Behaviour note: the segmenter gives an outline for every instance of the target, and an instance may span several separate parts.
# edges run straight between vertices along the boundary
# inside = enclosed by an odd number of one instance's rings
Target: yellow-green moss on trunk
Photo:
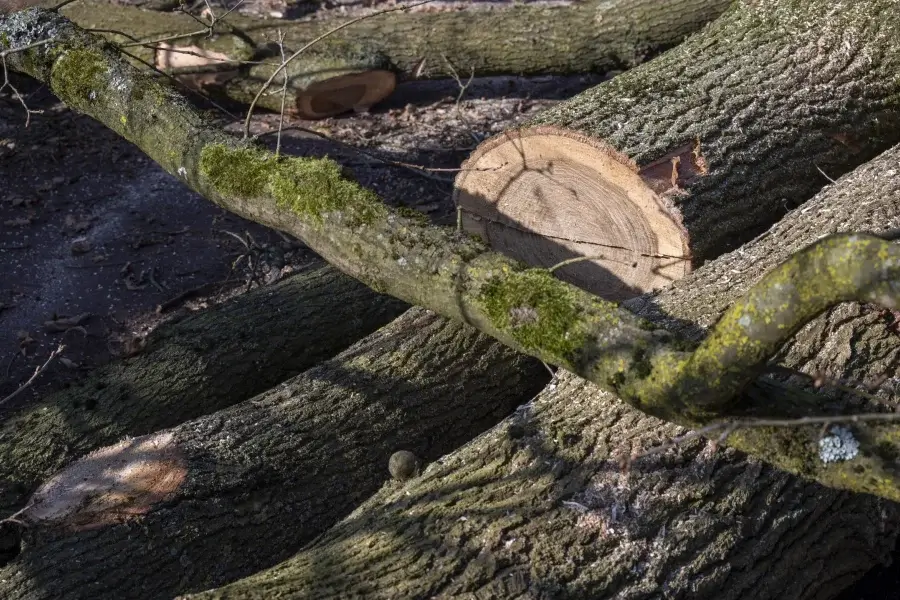
[[[209,144],[202,149],[199,167],[201,175],[207,179],[216,191],[224,196],[238,199],[255,199],[272,196],[280,208],[288,209],[301,217],[311,217],[320,223],[327,212],[341,212],[347,217],[349,226],[369,224],[387,215],[387,210],[375,193],[346,178],[343,168],[337,163],[327,158],[277,157],[267,151],[251,147],[234,148],[221,144]]]

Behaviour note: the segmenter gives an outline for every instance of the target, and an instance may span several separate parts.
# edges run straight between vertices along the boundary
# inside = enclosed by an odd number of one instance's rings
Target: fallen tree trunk
[[[600,2],[593,0],[565,7],[518,6],[492,11],[400,12],[361,21],[318,42],[288,69],[291,98],[288,109],[303,117],[315,118],[373,105],[393,91],[395,72],[411,78],[448,77],[456,70],[467,75],[577,73],[632,67],[654,52],[676,44],[724,11],[731,0],[620,0]],[[229,14],[220,35],[210,39],[204,32],[159,46],[157,50],[130,48],[145,59],[165,68],[211,65],[224,61],[264,60],[268,64],[252,65],[202,78],[207,84],[228,81],[223,91],[238,102],[250,102],[279,62],[269,43],[283,33],[288,53],[295,51],[345,21],[324,20],[294,22],[256,19]],[[62,12],[84,28],[119,30],[141,40],[156,40],[198,31],[198,22],[183,14],[153,12],[104,3],[80,2],[66,6]],[[277,111],[281,109],[281,77],[277,76],[272,90],[260,99],[260,106]]]
[[[676,49],[541,113],[521,129],[504,132],[480,144],[456,179],[455,195],[466,230],[478,234],[498,250],[536,266],[550,267],[573,257],[595,257],[563,266],[555,272],[562,278],[605,298],[622,299],[664,286],[684,276],[694,266],[734,248],[771,225],[789,209],[811,196],[827,181],[823,172],[835,178],[900,141],[900,82],[896,77],[900,56],[890,41],[900,36],[900,7],[895,2],[767,1],[738,1],[727,13]]]
[[[662,452],[637,458],[624,473],[621,460],[686,433],[683,429],[646,416],[574,375],[565,374],[527,407],[403,486],[387,486],[300,554],[277,567],[218,590],[192,596],[195,600],[270,598],[369,598],[464,597],[513,598],[547,596],[578,599],[667,597],[701,599],[830,599],[876,564],[888,562],[900,527],[899,506],[871,496],[828,489],[765,465],[758,460],[698,438]],[[900,146],[861,167],[790,214],[768,234],[692,273],[675,287],[635,303],[656,323],[711,324],[717,311],[729,305],[773,266],[827,232],[900,228]],[[788,367],[826,369],[831,377],[870,381],[900,368],[900,338],[879,310],[856,304],[842,304],[811,323],[784,349],[781,358]],[[821,396],[821,403],[859,409],[857,400],[832,394]],[[895,407],[899,390],[888,388],[878,392]]]
[[[162,432],[128,440],[96,452],[75,463],[47,482],[33,497],[30,506],[5,523],[6,538],[22,533],[22,553],[0,571],[0,596],[7,600],[124,598],[167,599],[180,592],[200,590],[245,576],[285,559],[376,491],[388,478],[389,457],[397,450],[410,451],[425,461],[433,461],[497,423],[543,388],[550,376],[539,361],[514,352],[468,326],[444,319],[422,309],[413,309],[328,362],[235,407]]]
[[[7,66],[43,81],[69,106],[93,117],[134,143],[162,167],[208,199],[237,214],[296,235],[328,261],[374,288],[472,325],[509,346],[585,377],[647,414],[691,428],[730,416],[775,413],[770,397],[740,393],[755,385],[769,358],[806,323],[837,303],[859,300],[899,310],[900,246],[873,235],[834,235],[818,241],[775,268],[729,308],[700,346],[652,334],[653,325],[622,308],[559,280],[546,270],[533,268],[490,250],[481,242],[430,224],[423,216],[387,207],[374,192],[347,178],[342,167],[329,159],[276,156],[245,140],[237,140],[210,125],[181,95],[126,63],[118,51],[54,13],[32,9],[0,19],[0,43],[13,49],[6,57]],[[808,427],[787,432],[754,427],[728,439],[731,447],[768,458],[777,467],[835,487],[900,499],[900,471],[894,459],[900,452],[896,424],[861,422],[854,425],[860,447],[851,461],[823,461],[817,452],[818,429]],[[811,414],[818,411],[816,396],[791,393],[778,395],[778,416]]]
[[[0,519],[21,508],[39,483],[76,458],[122,438],[157,431],[240,402],[271,387],[330,357],[402,313],[408,306],[394,298],[378,295],[362,284],[318,261],[308,270],[269,287],[261,288],[175,323],[162,325],[149,336],[140,354],[101,367],[81,383],[27,406],[0,424]]]

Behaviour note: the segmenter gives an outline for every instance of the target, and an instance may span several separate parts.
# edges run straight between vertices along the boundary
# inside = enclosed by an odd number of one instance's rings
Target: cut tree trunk
[[[245,576],[285,559],[376,491],[389,477],[389,459],[395,451],[410,451],[425,461],[433,461],[497,423],[543,388],[550,377],[539,361],[514,352],[472,328],[414,308],[333,359],[242,404],[162,432],[131,439],[100,450],[69,466],[41,487],[26,509],[4,524],[7,542],[18,532],[23,536],[21,553],[0,571],[0,596],[7,600],[125,598],[169,598],[180,592],[201,590]]]
[[[409,78],[448,77],[455,71],[463,75],[577,73],[632,67],[653,52],[673,46],[724,11],[731,0],[633,0],[591,1],[564,7],[515,6],[507,9],[436,12],[398,12],[357,22],[315,44],[288,68],[291,97],[287,108],[304,117],[313,118],[372,105],[393,91],[395,72]],[[248,61],[251,57],[277,63],[279,56],[270,43],[283,33],[287,52],[295,51],[345,21],[320,20],[293,22],[256,19],[230,14],[220,35],[208,39],[205,32],[159,46],[158,50],[135,48],[128,49],[160,67],[196,67],[226,60]],[[66,6],[61,12],[85,28],[119,30],[144,41],[199,31],[197,22],[186,15],[160,13],[104,3],[80,2]],[[229,72],[187,77],[202,85],[228,83],[223,90],[236,101],[248,102],[272,73],[273,66],[264,64]],[[259,105],[277,112],[281,109],[281,76]]]
[[[409,305],[379,294],[318,260],[311,269],[278,283],[248,293],[179,322],[162,325],[148,337],[141,353],[99,368],[83,382],[24,408],[0,424],[0,518],[20,509],[37,485],[72,460],[121,438],[157,431],[240,402],[277,384],[334,355],[402,313]]]
[[[887,562],[900,526],[898,505],[872,496],[835,490],[792,476],[745,455],[696,438],[674,448],[640,457],[623,473],[621,460],[685,433],[683,429],[643,415],[573,375],[567,373],[518,413],[402,486],[388,486],[295,557],[274,568],[218,590],[190,597],[196,600],[270,598],[554,597],[583,600],[591,598],[830,599],[876,564]],[[718,309],[729,304],[770,267],[830,231],[889,230],[900,226],[900,147],[857,170],[791,213],[770,233],[692,273],[676,287],[634,303],[657,323],[711,324]],[[786,366],[828,372],[829,376],[869,382],[900,367],[900,340],[892,322],[876,308],[844,303],[810,324],[781,354]],[[825,386],[823,404],[860,410],[860,403]],[[877,392],[895,406],[899,390],[888,387]],[[776,406],[780,397],[772,390],[770,401]]]
[[[707,260],[735,248],[769,226],[791,208],[813,195],[828,179],[848,171],[900,141],[900,53],[893,42],[900,34],[900,6],[892,0],[866,2],[823,0],[805,2],[742,0],[707,28],[666,54],[543,112],[525,126],[490,138],[478,147],[457,177],[455,198],[462,211],[464,228],[490,242],[493,248],[534,265],[548,267],[574,257],[596,257],[563,266],[557,272],[561,278],[606,298],[623,299],[670,284]]]

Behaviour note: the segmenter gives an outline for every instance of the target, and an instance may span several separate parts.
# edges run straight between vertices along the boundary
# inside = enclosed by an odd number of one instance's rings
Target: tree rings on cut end
[[[295,103],[296,116],[309,119],[325,118],[353,110],[364,110],[381,101],[392,93],[396,85],[396,75],[391,71],[379,69],[341,75],[318,81],[297,93]]]
[[[550,268],[568,260],[584,257],[553,270],[558,277],[599,296],[617,301],[668,285],[691,271],[686,235],[673,208],[641,176],[635,163],[601,142],[567,130],[551,127],[539,127],[503,133],[482,143],[464,164],[455,182],[454,199],[461,212],[463,230],[481,237],[496,251],[536,267]]]

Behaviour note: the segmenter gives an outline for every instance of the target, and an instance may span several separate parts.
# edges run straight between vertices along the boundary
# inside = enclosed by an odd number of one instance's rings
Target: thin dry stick
[[[168,69],[166,72],[173,74],[191,74],[223,71],[246,65],[268,65],[275,66],[280,63],[263,60],[256,61],[252,60],[237,60],[212,56],[184,48],[166,47],[156,45],[150,41],[143,41],[134,36],[122,30],[107,28],[89,28],[85,30],[95,33],[105,33],[119,35],[132,41],[128,44],[120,44],[116,47],[121,49],[125,47],[141,46],[154,51],[163,51],[174,54],[181,54],[199,57],[216,64],[208,64]],[[182,34],[186,36],[192,36],[206,33],[206,29],[190,34]]]
[[[396,11],[406,10],[429,3],[435,0],[424,0],[417,3],[382,10],[377,12],[362,16],[342,24],[324,33],[305,45],[295,52],[277,68],[263,85],[252,101],[248,110],[244,125],[244,139],[250,138],[250,122],[256,106],[259,100],[272,83],[277,75],[290,63],[308,49],[322,40],[339,31],[363,20]]]
[[[181,82],[174,76],[161,70],[154,65],[149,63],[136,55],[132,54],[125,50],[120,48],[120,52],[141,63],[160,75],[167,78],[186,93],[195,95],[210,103],[215,108],[231,119],[236,119],[237,117],[225,108],[207,96],[198,91],[192,89]]]
[[[647,456],[663,452],[676,447],[686,442],[699,437],[706,437],[710,434],[722,431],[716,442],[718,444],[724,443],[730,435],[739,429],[766,427],[798,427],[814,425],[822,425],[824,432],[829,425],[851,423],[900,421],[900,413],[862,413],[853,415],[832,415],[810,416],[788,419],[745,419],[715,423],[671,439],[666,443],[646,450],[631,457],[631,461]]]
[[[551,273],[563,267],[581,262],[593,260],[600,260],[610,258],[601,254],[589,255],[576,257],[562,261],[546,269]],[[662,254],[640,253],[635,253],[642,257],[687,260],[689,257]],[[603,244],[594,244],[613,249],[632,250],[623,246]]]
[[[50,364],[64,351],[65,346],[61,343],[50,355],[45,363],[36,368],[35,371],[31,377],[11,394],[1,400],[0,401],[0,406],[10,401],[19,395],[34,383],[38,376],[49,367]]]
[[[453,182],[452,178],[444,178],[431,175],[429,173],[454,173],[466,171],[493,171],[502,167],[459,168],[461,167],[448,168],[428,167],[421,165],[388,159],[375,153],[342,141],[321,132],[301,126],[290,126],[282,128],[284,132],[293,130],[308,133],[341,146],[361,155],[371,158],[381,163],[391,166],[408,169],[423,177],[444,183]],[[268,135],[274,135],[277,131],[267,131],[256,134],[252,137],[254,141]]]
[[[30,119],[32,114],[40,114],[44,111],[30,109],[18,89],[13,85],[9,79],[6,57],[13,53],[25,51],[29,49],[50,43],[54,39],[43,40],[27,45],[0,51],[0,64],[2,64],[3,81],[0,85],[0,92],[9,87],[12,91],[14,96],[22,106],[26,112],[26,127],[30,126]]]
[[[460,89],[455,104],[455,112],[459,120],[463,122],[471,138],[478,144],[484,139],[475,134],[469,122],[463,115],[461,111],[461,103],[468,88],[474,79],[475,71],[474,67],[472,67],[468,81],[464,84],[449,59],[444,54],[442,56],[452,76],[457,83]]]
[[[288,82],[288,75],[286,70],[283,74],[283,81],[281,101],[281,105],[279,113],[279,117],[275,155],[276,159],[279,157],[280,153],[284,123],[284,119]],[[278,44],[282,62],[283,64],[286,59],[284,47],[284,35],[279,28],[278,33]]]
[[[64,0],[52,8],[51,11],[56,12],[57,12],[62,8],[76,1],[77,0]]]
[[[138,41],[121,45],[120,48],[174,41],[181,39],[190,38],[200,35],[213,36],[216,25],[242,4],[244,0],[239,0],[235,5],[220,16],[217,16],[210,8],[210,23],[206,24],[192,15],[188,14],[203,25],[203,29],[185,34],[175,34],[152,40],[144,41]]]
[[[848,380],[842,380],[830,377],[826,374],[820,373],[813,375],[781,365],[772,365],[766,370],[770,373],[780,373],[804,378],[812,382],[815,388],[828,386],[843,392],[861,397],[874,403],[894,408],[892,404],[888,403],[885,399],[867,391],[858,388],[862,387],[876,391],[882,383],[888,379],[888,375],[881,375],[876,382],[870,383]]]

